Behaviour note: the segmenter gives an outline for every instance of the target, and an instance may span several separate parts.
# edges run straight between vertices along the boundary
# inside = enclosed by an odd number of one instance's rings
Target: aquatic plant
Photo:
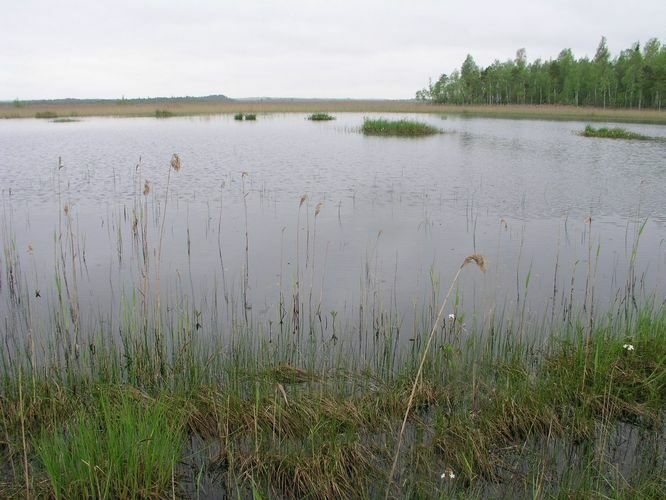
[[[323,113],[319,112],[321,113],[314,113],[308,116],[307,119],[313,121],[326,121],[335,120],[335,117],[327,113]]]
[[[608,138],[615,139],[649,140],[653,138],[640,134],[621,128],[607,128],[605,127],[595,128],[588,124],[583,131],[578,134],[585,137]]]
[[[394,121],[382,119],[375,119],[365,118],[361,130],[364,135],[389,136],[416,137],[438,134],[441,130],[425,123],[403,119]]]
[[[155,117],[158,118],[167,118],[175,116],[175,113],[174,113],[168,110],[158,109],[156,110],[155,111]]]

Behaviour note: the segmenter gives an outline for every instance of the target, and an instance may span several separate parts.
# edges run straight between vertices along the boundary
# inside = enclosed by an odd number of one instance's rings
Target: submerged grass
[[[580,135],[586,137],[618,139],[648,140],[654,139],[651,137],[629,131],[623,128],[607,128],[605,127],[595,128],[588,124],[580,134]]]
[[[373,119],[365,118],[361,130],[364,135],[385,136],[415,137],[431,135],[441,133],[442,131],[430,125],[420,122],[408,120],[399,120]]]

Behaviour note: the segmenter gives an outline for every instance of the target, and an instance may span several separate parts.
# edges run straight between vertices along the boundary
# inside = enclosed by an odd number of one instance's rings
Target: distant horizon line
[[[210,94],[195,96],[190,95],[180,96],[130,97],[111,98],[99,97],[82,98],[76,97],[48,98],[20,99],[21,98],[5,99],[0,99],[0,104],[16,104],[21,105],[26,104],[89,103],[112,102],[124,103],[154,101],[186,101],[190,100],[211,101],[289,101],[312,102],[321,101],[321,102],[344,101],[414,101],[415,97],[409,98],[378,98],[356,97],[295,97],[297,96],[288,97],[254,96],[250,97],[232,97],[222,94]]]

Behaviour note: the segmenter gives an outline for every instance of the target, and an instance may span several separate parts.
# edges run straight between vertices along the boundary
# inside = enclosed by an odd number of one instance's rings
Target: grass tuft
[[[175,116],[176,115],[172,112],[168,110],[157,109],[156,111],[155,109],[155,117],[158,118],[167,118]]]
[[[364,135],[385,136],[416,137],[438,134],[441,130],[432,126],[421,122],[406,120],[401,120],[393,121],[382,119],[372,119],[366,118],[361,129]]]
[[[585,137],[620,139],[647,140],[654,139],[651,137],[629,131],[623,128],[607,128],[605,127],[595,128],[588,124],[583,131],[578,134]]]
[[[319,112],[318,113],[314,113],[308,116],[307,119],[313,121],[326,121],[335,120],[335,117],[327,113]]]
[[[61,428],[54,431],[46,429],[37,440],[36,448],[49,480],[53,495],[57,498],[117,498],[156,497],[170,488],[175,464],[179,458],[183,437],[183,424],[171,404],[158,400],[136,399],[126,391],[116,394],[111,390],[102,390],[94,407],[83,411]]]

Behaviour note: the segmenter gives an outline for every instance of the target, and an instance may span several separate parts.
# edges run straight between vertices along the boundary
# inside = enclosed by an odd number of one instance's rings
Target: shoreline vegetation
[[[26,101],[19,104],[8,102],[0,103],[0,117],[4,119],[45,117],[50,119],[68,117],[74,118],[87,117],[157,117],[158,113],[167,116],[199,116],[223,114],[233,115],[237,113],[344,113],[348,112],[363,113],[425,113],[477,117],[520,119],[534,119],[666,124],[666,110],[589,107],[560,105],[532,105],[528,104],[510,105],[473,105],[439,104],[414,100],[313,100],[287,99],[237,100],[229,99],[209,100],[198,98],[175,98],[154,100],[36,101]]]
[[[467,319],[460,307],[458,277],[490,270],[481,254],[466,256],[443,298],[438,278],[434,276],[432,298],[413,303],[422,318],[412,326],[402,325],[399,312],[389,303],[378,308],[372,288],[344,317],[313,301],[301,279],[308,274],[298,264],[278,302],[274,320],[252,320],[243,290],[232,293],[222,310],[205,308],[187,290],[178,286],[162,297],[160,283],[161,228],[166,220],[169,173],[181,171],[180,156],[172,155],[161,215],[153,219],[149,183],[137,182],[136,200],[129,216],[117,220],[133,233],[132,252],[117,256],[137,270],[127,281],[129,293],[115,310],[94,312],[92,321],[83,321],[74,277],[84,271],[73,252],[81,248],[80,236],[74,233],[70,205],[64,207],[65,224],[55,231],[54,285],[36,291],[23,254],[9,232],[3,234],[3,272],[8,311],[0,353],[0,498],[252,497],[257,498],[527,498],[664,498],[666,463],[666,306],[661,295],[638,290],[634,265],[642,226],[636,232],[624,294],[606,308],[596,308],[593,287],[585,287],[585,296],[535,320],[495,309],[473,312]],[[587,280],[593,281],[597,268],[590,265]],[[34,300],[47,300],[40,313]],[[315,258],[314,243],[304,255]],[[298,214],[308,197],[304,195],[298,204]]]
[[[66,365],[33,365],[20,357],[2,365],[0,428],[0,495],[4,497],[32,496],[120,498],[178,496],[188,497],[232,491],[240,497],[375,497],[385,490],[390,497],[488,497],[508,494],[552,498],[572,497],[657,498],[666,494],[663,476],[664,409],[666,405],[666,310],[644,307],[630,320],[602,320],[589,332],[582,323],[554,329],[546,345],[539,347],[518,339],[509,327],[498,340],[478,332],[464,332],[460,319],[449,317],[432,349],[425,348],[426,332],[410,353],[403,352],[393,361],[380,349],[372,359],[363,359],[312,338],[308,353],[295,358],[287,339],[275,339],[273,346],[250,330],[239,333],[231,347],[207,345],[188,328],[186,336],[156,325],[165,335],[178,339],[170,349],[131,340],[123,347],[98,339]],[[407,435],[400,449],[398,429],[407,408]],[[397,449],[398,466],[394,477],[388,467]]]

